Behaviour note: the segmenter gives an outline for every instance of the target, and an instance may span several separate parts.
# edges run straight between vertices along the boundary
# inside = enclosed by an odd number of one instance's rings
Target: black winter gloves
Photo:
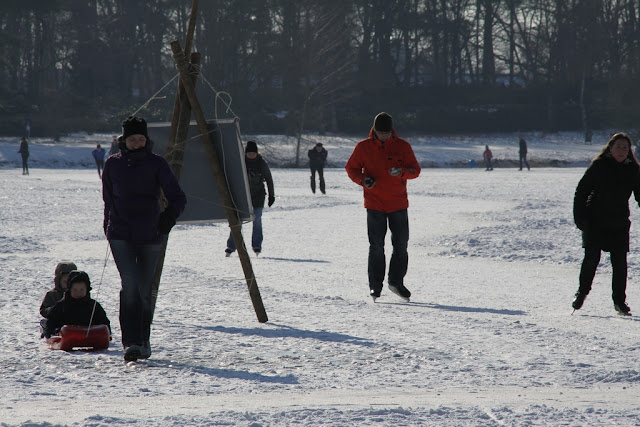
[[[157,229],[162,234],[168,235],[172,228],[176,223],[177,215],[173,209],[169,207],[164,211],[160,214]]]
[[[268,198],[268,206],[271,207],[275,201],[275,197],[271,195]]]
[[[375,178],[371,177],[365,177],[363,180],[363,186],[367,188],[367,189],[371,189],[375,184]]]

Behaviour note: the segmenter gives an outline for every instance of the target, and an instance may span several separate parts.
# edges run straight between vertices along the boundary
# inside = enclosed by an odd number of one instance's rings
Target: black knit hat
[[[250,141],[247,142],[245,150],[245,153],[252,152],[258,153],[258,150],[256,142],[250,140]]]
[[[384,132],[391,132],[393,127],[393,123],[392,118],[389,114],[385,112],[381,112],[375,117],[374,122],[374,127],[373,125],[375,131]]]
[[[88,274],[83,271],[75,270],[70,272],[67,282],[67,290],[69,293],[71,286],[74,282],[82,282],[86,283],[87,287],[87,295],[91,289],[90,282],[91,284]]]
[[[121,139],[125,141],[127,137],[138,134],[143,135],[148,139],[149,139],[147,132],[147,124],[145,120],[141,118],[134,116],[130,116],[122,123],[123,133]]]

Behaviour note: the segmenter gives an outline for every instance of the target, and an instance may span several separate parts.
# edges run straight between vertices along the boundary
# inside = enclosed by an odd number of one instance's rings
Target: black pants
[[[530,167],[528,162],[526,158],[527,155],[525,154],[520,154],[519,160],[520,166],[520,170],[524,169],[523,168],[523,163],[525,164],[528,170],[530,170]]]
[[[310,181],[312,192],[315,193],[316,187],[315,175],[317,170],[319,180],[319,186],[320,190],[324,195],[325,193],[325,183],[323,175],[323,167],[317,167],[312,166],[310,167],[311,171],[311,174]]]
[[[407,250],[409,237],[408,213],[407,209],[389,213],[367,209],[367,222],[369,242],[368,271],[369,285],[370,289],[378,291],[382,289],[386,266],[384,246],[388,222],[388,227],[391,232],[391,239],[393,250],[389,266],[388,283],[394,285],[403,285],[403,281],[407,271],[408,261],[408,254]]]
[[[96,164],[99,176],[100,178],[101,176],[102,170],[104,167],[104,160],[96,160]]]
[[[627,265],[627,250],[611,251],[610,256],[613,271],[612,276],[612,297],[614,304],[624,303],[626,299]],[[601,256],[601,249],[585,248],[585,255],[582,264],[579,279],[579,293],[586,295],[590,292],[592,285]]]
[[[29,174],[28,160],[29,156],[30,155],[22,155],[22,164],[23,174]]]

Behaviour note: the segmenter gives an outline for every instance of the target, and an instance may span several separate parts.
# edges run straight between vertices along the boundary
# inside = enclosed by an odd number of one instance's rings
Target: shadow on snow
[[[307,338],[327,342],[333,342],[342,343],[365,346],[372,346],[375,344],[370,340],[335,332],[321,331],[311,331],[295,328],[285,325],[270,323],[266,326],[272,326],[278,329],[246,328],[241,328],[220,326],[202,327],[205,329],[213,331],[231,334],[238,334],[248,336],[260,336],[266,338]]]
[[[418,306],[448,311],[474,313],[484,313],[519,316],[526,315],[526,312],[521,310],[495,309],[490,308],[472,307],[450,306],[431,303],[409,302],[399,302],[378,301],[374,304],[389,305],[395,305]]]

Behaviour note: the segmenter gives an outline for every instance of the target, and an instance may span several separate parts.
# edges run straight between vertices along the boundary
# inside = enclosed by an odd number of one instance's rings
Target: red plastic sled
[[[110,335],[108,325],[95,325],[88,328],[84,326],[66,325],[61,328],[59,335],[51,337],[46,340],[52,350],[61,350],[68,351],[75,348],[90,349],[96,350],[101,349],[105,349],[109,347]]]

